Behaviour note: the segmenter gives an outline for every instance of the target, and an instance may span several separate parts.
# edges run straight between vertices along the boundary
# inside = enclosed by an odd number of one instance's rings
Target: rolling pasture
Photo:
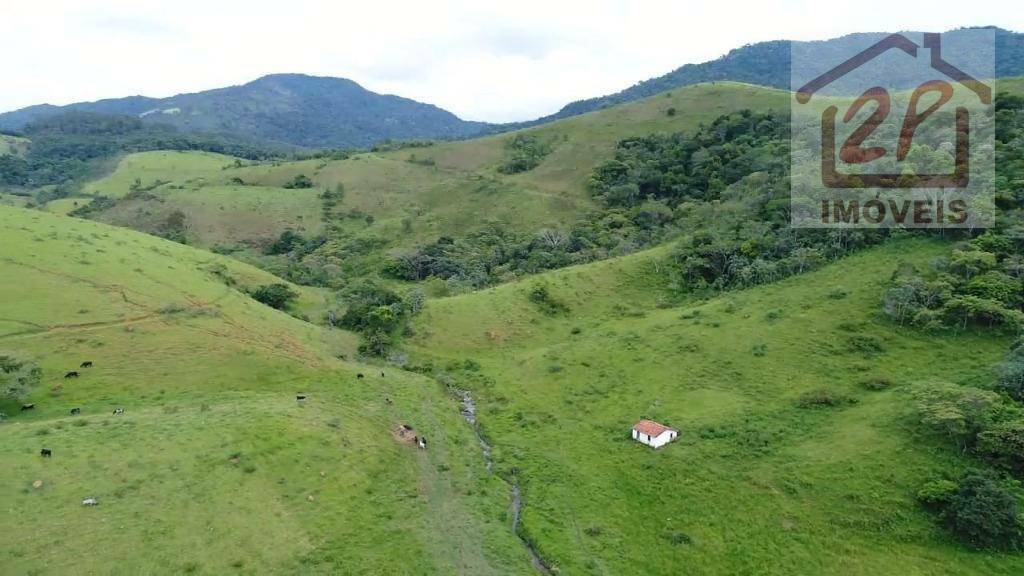
[[[16,208],[0,207],[0,276],[11,281],[0,282],[0,350],[39,363],[43,380],[27,399],[35,408],[24,413],[9,399],[0,408],[7,416],[0,425],[0,505],[5,512],[0,524],[0,567],[8,574],[123,573],[328,573],[335,574],[530,573],[529,558],[508,527],[508,485],[485,471],[475,437],[458,414],[457,404],[435,381],[400,371],[339,361],[335,356],[352,354],[350,336],[339,331],[328,332],[252,301],[242,288],[281,280],[236,261],[123,229]],[[393,434],[405,422],[430,439],[430,451],[421,451]],[[85,498],[97,498],[98,506],[82,506]]]
[[[963,466],[952,446],[915,428],[907,387],[916,382],[984,383],[992,378],[991,367],[1006,350],[1007,341],[982,335],[932,336],[897,328],[879,317],[881,295],[892,272],[901,262],[924,263],[943,249],[941,243],[897,241],[779,283],[700,300],[674,294],[663,263],[667,248],[554,272],[480,292],[432,301],[414,325],[416,361],[433,366],[476,397],[482,431],[494,447],[496,473],[520,482],[524,499],[523,529],[546,561],[566,574],[1016,574],[1024,570],[1022,557],[969,551],[952,542],[913,498],[921,484]],[[630,426],[645,417],[679,428],[681,439],[655,452],[629,438]],[[529,296],[540,285],[569,310],[551,315],[539,310]],[[892,383],[888,390],[870,391],[863,383],[879,379]],[[822,396],[836,400],[831,407],[814,402]]]

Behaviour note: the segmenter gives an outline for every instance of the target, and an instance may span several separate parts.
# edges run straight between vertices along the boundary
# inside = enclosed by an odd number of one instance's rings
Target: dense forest
[[[282,157],[296,149],[271,144],[250,142],[235,137],[184,133],[170,126],[145,123],[135,117],[76,111],[69,111],[58,115],[39,120],[28,125],[20,134],[32,140],[28,152],[23,156],[8,154],[0,156],[0,185],[29,188],[51,185],[69,186],[94,174],[103,161],[119,154],[155,150],[194,150],[221,153],[251,159]]]

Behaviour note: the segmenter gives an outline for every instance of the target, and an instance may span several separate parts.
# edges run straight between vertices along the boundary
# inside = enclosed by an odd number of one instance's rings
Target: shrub
[[[284,185],[283,187],[287,189],[306,189],[313,188],[314,185],[311,179],[301,173],[292,180]]]
[[[275,284],[265,285],[258,288],[251,294],[252,298],[266,305],[279,310],[283,310],[293,301],[298,298],[298,293],[292,290],[287,284],[276,283]]]
[[[0,384],[1,388],[0,395],[15,400],[20,400],[28,394],[31,388],[39,384],[41,380],[42,370],[35,362],[12,352],[0,351]]]
[[[1016,549],[1020,546],[1022,529],[1019,513],[1019,505],[1016,496],[1008,489],[991,473],[971,471],[960,482],[956,493],[952,495],[944,513],[945,522],[952,532],[960,539],[973,548]]]
[[[547,315],[552,316],[563,313],[568,312],[569,308],[563,303],[559,301],[551,295],[546,285],[538,284],[530,290],[529,296],[529,300],[537,306],[541,312]]]
[[[949,480],[937,480],[926,483],[917,493],[916,498],[921,504],[930,509],[940,511],[945,509],[950,503],[956,494],[958,487],[957,483]]]
[[[884,390],[892,386],[892,382],[888,377],[882,376],[874,377],[861,382],[861,386],[868,390],[875,391],[879,391]]]
[[[551,152],[552,148],[550,144],[544,142],[534,135],[520,134],[508,141],[507,146],[511,156],[503,165],[499,166],[498,171],[505,174],[515,174],[531,170],[540,164],[541,160]]]
[[[825,388],[810,391],[802,395],[798,400],[797,405],[802,408],[835,407],[856,403],[856,399],[842,393]]]

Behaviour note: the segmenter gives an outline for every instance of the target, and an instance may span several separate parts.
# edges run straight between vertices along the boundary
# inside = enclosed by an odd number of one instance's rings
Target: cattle
[[[35,408],[35,404],[33,403],[31,404],[23,404],[20,409],[23,413],[25,411],[34,410]]]
[[[386,396],[385,401],[387,405],[392,405],[393,403],[393,402],[388,396],[387,398]]]
[[[82,501],[82,505],[85,506],[95,506],[99,504],[98,500],[95,498],[87,498]]]
[[[425,450],[427,447],[427,441],[425,437],[426,436],[418,436],[416,440],[419,448]]]
[[[304,402],[307,398],[307,396],[305,395],[298,395],[297,394],[296,399],[298,402]]]
[[[89,368],[93,367],[93,362],[91,361],[85,361],[81,363],[80,368]]]
[[[70,410],[70,414],[73,415],[79,415],[81,412],[81,408],[73,408]]]
[[[363,373],[358,373],[357,375],[357,379],[363,379],[365,377]]]
[[[413,429],[413,427],[409,425],[403,423],[402,428],[407,431],[412,431]]]
[[[123,415],[124,413],[124,409],[122,408],[117,408],[113,411],[113,415]]]
[[[78,378],[80,375],[80,373],[76,371],[71,371],[66,373],[64,377],[65,379]]]
[[[385,377],[385,373],[382,371],[380,374],[381,378],[384,378]]]
[[[52,451],[49,449],[42,448],[40,452],[41,456],[47,458],[52,457]]]

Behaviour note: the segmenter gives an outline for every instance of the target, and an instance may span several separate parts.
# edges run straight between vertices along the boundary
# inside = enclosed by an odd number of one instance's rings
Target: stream
[[[533,546],[520,534],[519,525],[523,505],[521,491],[518,483],[513,481],[511,487],[512,531],[520,540],[531,556],[531,561],[535,569],[539,572],[546,575],[551,574],[550,569]],[[482,448],[486,468],[489,474],[493,473],[492,447],[482,436],[477,425],[476,405],[469,391],[455,388],[456,393],[460,396],[462,405],[461,415],[471,426],[478,441]]]

